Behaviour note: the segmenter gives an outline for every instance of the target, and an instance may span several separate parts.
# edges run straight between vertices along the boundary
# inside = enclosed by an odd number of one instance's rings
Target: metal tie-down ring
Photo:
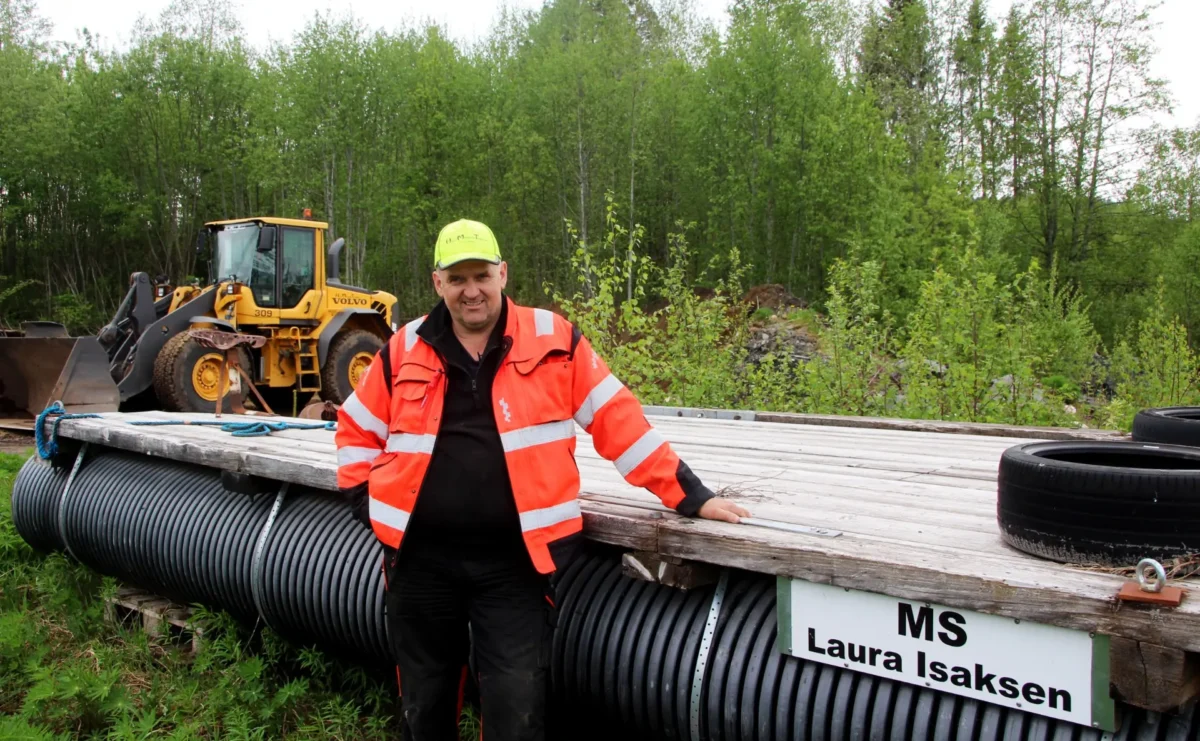
[[[1156,593],[1161,592],[1167,580],[1164,568],[1157,560],[1149,558],[1144,558],[1138,564],[1136,568],[1136,574],[1139,584],[1140,589],[1145,592]],[[1153,569],[1155,579],[1152,581],[1147,580],[1145,572],[1147,568]]]

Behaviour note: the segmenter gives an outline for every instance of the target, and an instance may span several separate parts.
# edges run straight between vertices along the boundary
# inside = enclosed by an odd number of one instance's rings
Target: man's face
[[[467,261],[453,265],[445,270],[434,270],[433,275],[434,289],[445,302],[454,321],[471,332],[487,329],[498,317],[501,310],[501,295],[507,281],[507,265],[503,262],[497,265],[482,261]]]

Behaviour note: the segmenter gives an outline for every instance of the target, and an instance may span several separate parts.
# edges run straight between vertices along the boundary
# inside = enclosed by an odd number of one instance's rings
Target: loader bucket
[[[118,411],[120,402],[118,387],[110,375],[108,356],[95,337],[32,336],[28,333],[22,337],[0,337],[0,425],[24,426],[24,422],[32,423],[37,414],[56,401],[61,401],[68,413],[109,412]]]

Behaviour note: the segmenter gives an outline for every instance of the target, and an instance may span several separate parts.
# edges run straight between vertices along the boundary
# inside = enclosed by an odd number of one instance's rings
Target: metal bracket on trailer
[[[743,524],[796,533],[811,535],[819,537],[838,537],[842,535],[841,531],[824,528],[801,525],[787,522],[755,517],[741,517],[739,521]]]
[[[1118,601],[1147,603],[1163,607],[1179,607],[1184,595],[1183,590],[1177,587],[1166,586],[1167,577],[1163,567],[1156,559],[1146,558],[1140,561],[1136,568],[1137,585],[1131,581],[1123,584],[1117,595]],[[1156,578],[1148,579],[1146,575],[1146,569],[1152,570]]]

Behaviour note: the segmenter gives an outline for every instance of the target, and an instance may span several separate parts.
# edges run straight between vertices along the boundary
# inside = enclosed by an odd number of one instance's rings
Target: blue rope
[[[101,416],[97,414],[67,414],[67,410],[62,407],[62,402],[55,402],[42,411],[34,425],[34,441],[37,446],[37,456],[44,460],[48,460],[59,454],[59,425],[64,420],[87,420]],[[54,424],[50,428],[49,439],[46,435],[46,419],[51,415],[59,415],[54,418]]]
[[[270,433],[290,429],[304,430],[317,429],[336,431],[337,425],[336,421],[331,421],[313,424],[282,421],[275,422],[263,420],[239,422],[226,422],[214,420],[131,420],[128,424],[150,426],[175,425],[210,426],[219,426],[221,431],[229,433],[237,437],[252,437],[269,435]]]
[[[331,431],[337,431],[337,422],[305,423],[282,421],[269,421],[265,420],[245,421],[197,420],[129,420],[130,424],[148,426],[176,425],[217,426],[223,431],[237,437],[250,437],[265,436],[275,432],[291,429],[303,430],[320,429]],[[37,415],[35,426],[35,442],[38,455],[45,461],[57,455],[59,448],[58,444],[59,426],[64,419],[100,418],[104,415],[93,413],[66,413],[61,401],[56,401]],[[45,430],[45,420],[52,415],[56,415],[48,436]]]

